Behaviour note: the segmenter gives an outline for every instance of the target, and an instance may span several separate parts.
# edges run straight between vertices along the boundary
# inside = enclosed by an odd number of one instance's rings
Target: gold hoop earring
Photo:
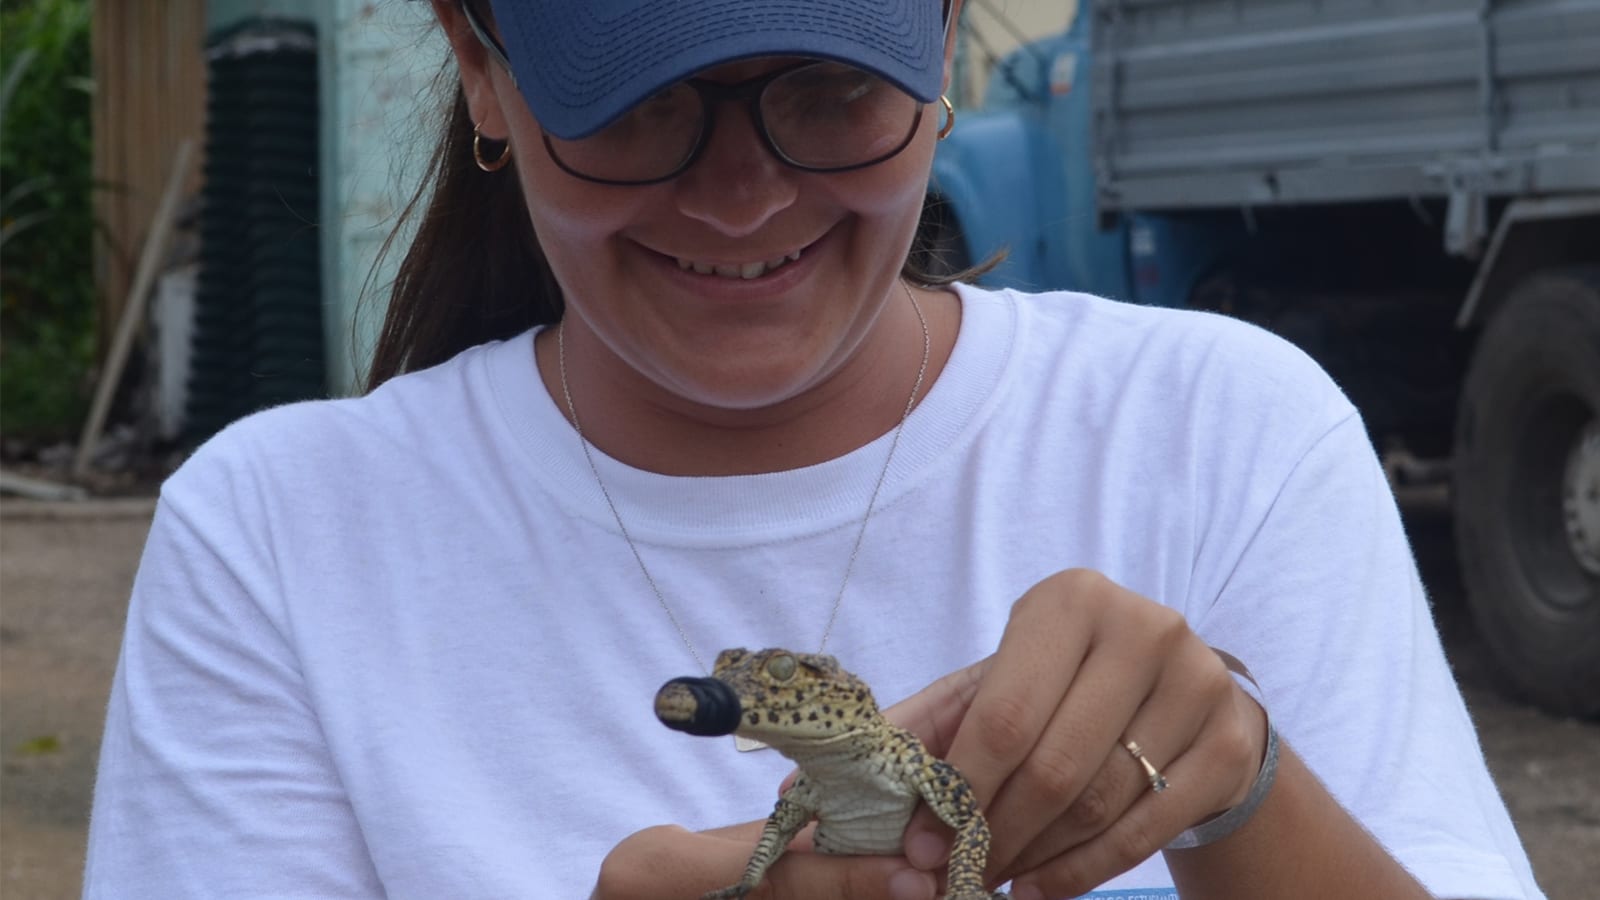
[[[948,137],[953,129],[956,119],[956,113],[953,105],[946,95],[941,95],[940,100],[944,108],[947,118],[937,135],[937,139],[941,141]]]
[[[482,152],[482,139],[481,126],[475,126],[472,146],[474,161],[481,170],[488,173],[496,172],[505,167],[510,161],[510,150],[509,141],[505,142],[501,149],[500,153],[494,160],[486,160]]]

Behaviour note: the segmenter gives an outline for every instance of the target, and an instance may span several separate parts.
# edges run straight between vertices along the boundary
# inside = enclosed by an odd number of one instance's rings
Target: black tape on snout
[[[722,736],[730,734],[739,726],[742,712],[738,696],[727,683],[714,678],[683,677],[670,681],[662,688],[663,692],[675,685],[687,689],[694,700],[694,710],[688,718],[673,721],[663,718],[663,725],[695,736]]]

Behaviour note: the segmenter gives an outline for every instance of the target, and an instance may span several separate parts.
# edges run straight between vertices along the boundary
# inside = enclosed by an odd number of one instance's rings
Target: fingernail
[[[937,887],[936,879],[930,873],[913,870],[901,870],[893,875],[889,882],[889,892],[893,900],[933,900]]]
[[[919,831],[906,836],[903,852],[912,865],[921,870],[931,870],[937,868],[944,862],[947,851],[946,841],[940,836],[931,832]]]

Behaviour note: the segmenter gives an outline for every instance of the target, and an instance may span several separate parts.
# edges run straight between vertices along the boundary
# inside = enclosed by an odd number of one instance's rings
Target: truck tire
[[[1600,267],[1585,266],[1534,273],[1519,285],[1484,331],[1466,376],[1457,422],[1455,453],[1455,532],[1468,603],[1479,629],[1511,683],[1538,706],[1560,715],[1591,717],[1600,712]]]

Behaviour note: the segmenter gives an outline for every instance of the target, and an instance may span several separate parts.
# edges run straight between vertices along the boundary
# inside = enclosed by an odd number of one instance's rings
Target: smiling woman
[[[485,340],[512,336],[532,326],[558,321],[565,306],[560,284],[553,278],[526,214],[524,198],[495,179],[484,179],[473,168],[495,142],[483,137],[462,93],[456,90],[440,140],[422,184],[403,217],[421,216],[418,231],[400,266],[367,380],[369,389],[402,372],[429,367]],[[611,125],[598,141],[568,141],[545,132],[542,136],[555,163],[579,153],[600,181],[642,182],[672,178],[676,171],[636,172],[617,169],[618,148],[632,146],[629,135],[646,135],[653,151],[629,150],[628,160],[666,160],[675,168],[689,165],[703,150],[715,116],[708,80],[674,85]],[[923,245],[919,239],[906,255],[901,275],[912,284],[935,286],[973,280],[998,264],[1003,254],[973,267],[951,271],[932,244]],[[841,165],[821,160],[816,168],[847,168],[895,155],[915,133],[926,108],[915,103],[913,118],[891,117],[911,126],[885,135]],[[801,71],[786,84],[822,80],[843,91],[860,90],[862,75],[879,89],[871,96],[878,100],[906,97],[866,73],[835,65]],[[465,21],[498,64],[510,70],[488,0],[466,0],[461,5]],[[818,123],[789,115],[780,121],[798,126],[787,138],[802,155],[837,153],[838,128],[816,128]],[[813,95],[807,90],[785,90],[764,99],[766,106],[799,103]],[[443,291],[477,297],[477,303],[465,306],[434,302]],[[690,124],[679,144],[663,149],[672,134],[661,126],[669,121],[675,126]],[[665,118],[664,104],[694,104],[693,115]],[[856,119],[867,117],[860,104],[812,110],[814,116],[847,108]],[[708,274],[714,263],[683,259],[678,264]],[[878,101],[869,113],[880,123],[888,108]],[[748,271],[753,263],[738,268],[724,263],[721,274]],[[852,86],[839,84],[846,72],[857,81]],[[798,260],[799,249],[786,256]]]
[[[962,900],[1011,882],[1015,897],[1313,898],[1539,897],[1444,660],[1399,518],[1361,422],[1327,375],[1282,340],[1232,320],[1069,293],[1030,295],[928,277],[911,261],[934,150],[948,126],[953,7],[929,0],[432,0],[459,82],[416,242],[408,249],[367,396],[277,408],[238,423],[201,448],[165,486],[136,585],[107,723],[86,878],[87,897],[319,896],[676,898],[741,896],[758,880],[776,897],[933,898],[945,870]],[[665,730],[689,701],[656,688],[737,646],[785,647],[739,688],[740,736],[796,751],[827,784],[796,780],[761,824],[789,763],[726,741],[698,743]],[[912,811],[912,789],[946,815]]]

